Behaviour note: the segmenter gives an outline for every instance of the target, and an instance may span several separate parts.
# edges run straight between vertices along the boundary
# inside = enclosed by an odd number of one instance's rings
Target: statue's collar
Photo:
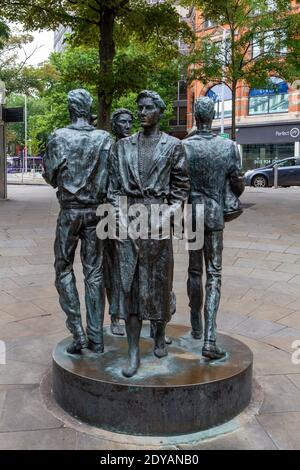
[[[213,130],[198,130],[195,135],[197,135],[201,137],[208,138],[213,138],[215,136],[212,131]]]
[[[69,129],[77,130],[80,131],[84,130],[85,131],[90,131],[95,130],[95,127],[91,125],[77,126],[73,124],[69,124],[71,125],[65,126]]]
[[[167,142],[168,136],[166,133],[162,132],[158,144],[165,144]],[[132,144],[136,145],[138,142],[138,138],[141,133],[140,131],[139,131],[131,137],[131,140]]]

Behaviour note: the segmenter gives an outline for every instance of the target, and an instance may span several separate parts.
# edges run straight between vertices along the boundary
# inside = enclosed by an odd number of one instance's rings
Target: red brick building
[[[239,83],[237,89],[236,112],[237,140],[241,150],[243,169],[258,167],[279,159],[295,156],[300,156],[300,81],[293,84],[294,88],[281,77],[270,76],[270,80],[277,84],[276,91],[252,89],[244,82]],[[213,97],[216,103],[216,118],[212,126],[216,132],[220,131],[221,125],[221,85],[214,83],[204,84],[195,80],[188,88],[187,99],[187,127],[189,131],[194,126],[193,103],[198,97],[207,95]],[[223,29],[205,20],[200,12],[193,8],[190,12],[190,23],[198,38],[211,32],[212,40],[222,41]],[[231,125],[231,88],[225,86],[224,121],[225,132],[229,132]],[[299,13],[300,8],[292,1],[292,13]],[[258,54],[257,46],[253,44],[251,54]]]

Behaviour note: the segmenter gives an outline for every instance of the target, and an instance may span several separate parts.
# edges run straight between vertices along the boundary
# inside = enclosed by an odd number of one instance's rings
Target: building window
[[[173,113],[170,123],[171,126],[187,126],[187,83],[184,79],[178,80],[177,99],[174,104]]]
[[[268,31],[254,35],[252,43],[252,58],[255,58],[261,55],[266,54],[286,54],[288,50],[286,45],[287,37],[285,31],[279,30],[275,30],[271,31]]]
[[[294,143],[281,143],[273,144],[245,144],[242,146],[243,162],[243,170],[253,169],[263,167],[276,161],[281,160],[287,158],[292,158],[294,155]]]
[[[249,95],[249,115],[270,114],[277,113],[281,113],[288,112],[288,87],[287,83],[283,80],[276,77],[270,77],[270,88],[262,89],[258,89],[254,88],[250,90]]]
[[[216,23],[211,20],[207,19],[204,19],[203,23],[202,24],[204,29],[206,29],[211,28],[216,26]]]
[[[215,103],[215,119],[219,119],[221,118],[222,108],[222,84],[218,84],[209,89],[205,96],[212,98]],[[231,117],[232,111],[232,93],[230,88],[226,85],[224,87],[224,117],[227,118]]]

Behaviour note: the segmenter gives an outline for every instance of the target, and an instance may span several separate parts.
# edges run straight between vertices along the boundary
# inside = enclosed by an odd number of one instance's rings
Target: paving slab
[[[299,390],[289,379],[289,378],[283,375],[272,375],[258,378],[259,384],[263,387],[264,393],[264,401],[260,411],[262,414],[276,412],[300,412],[300,395]]]
[[[3,450],[76,450],[76,432],[71,429],[60,428],[56,429],[40,429],[37,431],[30,431],[30,430],[14,432],[0,432],[0,449]]]
[[[238,334],[254,338],[262,338],[266,336],[269,336],[274,333],[283,329],[285,325],[276,324],[276,323],[264,320],[258,320],[252,317],[245,320],[234,328],[233,332]]]
[[[280,450],[300,450],[300,412],[295,412],[285,413],[281,413],[270,413],[258,416],[257,419],[276,446]]]
[[[181,445],[178,447],[182,450],[247,450],[251,449],[262,450],[277,450],[276,446],[261,425],[260,425],[254,417],[244,428],[241,428],[236,432],[213,439],[208,440],[205,442],[194,445]]]
[[[31,362],[10,360],[5,364],[0,364],[0,384],[39,384],[43,377],[47,369],[48,368],[44,365]]]
[[[242,198],[246,206],[243,216],[227,225],[225,230],[223,284],[220,310],[217,318],[218,328],[248,344],[254,355],[254,374],[260,381],[265,397],[264,405],[257,417],[253,417],[237,431],[198,444],[199,449],[249,449],[300,448],[300,420],[299,415],[300,365],[292,364],[291,355],[294,351],[290,344],[296,339],[300,339],[299,319],[300,315],[300,220],[299,216],[300,190],[293,188],[281,190],[247,188]],[[128,449],[143,446],[142,437],[137,446],[124,436],[119,439],[104,439],[65,425],[46,408],[39,394],[38,386],[51,364],[51,352],[54,345],[69,334],[65,327],[65,317],[60,307],[54,285],[53,246],[58,208],[54,190],[46,186],[39,187],[11,186],[9,190],[10,201],[0,203],[0,340],[5,340],[7,365],[0,365],[0,407],[6,412],[1,416],[0,449]],[[186,291],[187,271],[187,253],[175,253],[174,290],[177,296],[177,314],[172,321],[189,325],[189,311]],[[77,253],[75,267],[81,301],[84,300],[84,288],[79,253]],[[161,443],[157,439],[153,448],[159,448]],[[105,323],[110,322],[106,314]]]
[[[300,365],[298,366],[299,372],[299,373],[293,374],[291,374],[287,376],[291,382],[295,384],[298,389],[299,390],[300,390]]]
[[[0,433],[3,432],[33,430],[57,428],[62,427],[63,423],[54,417],[45,407],[42,402],[41,396],[38,387],[35,389],[11,390],[6,395],[3,412],[0,421]]]

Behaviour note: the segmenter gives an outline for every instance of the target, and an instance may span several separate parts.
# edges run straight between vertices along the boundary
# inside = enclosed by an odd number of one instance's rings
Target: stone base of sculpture
[[[189,328],[179,325],[168,325],[168,334],[174,339],[167,357],[160,359],[153,356],[153,341],[149,336],[149,325],[144,325],[140,344],[143,361],[137,375],[129,379],[124,378],[121,371],[126,360],[127,344],[126,338],[116,337],[111,334],[109,328],[105,329],[105,354],[70,355],[66,351],[70,338],[61,341],[53,351],[53,391],[55,399],[62,408],[73,416],[93,426],[115,432],[139,435],[147,435],[168,436],[192,433],[208,429],[224,423],[236,416],[249,404],[251,397],[253,355],[249,348],[241,342],[223,334],[218,334],[218,344],[228,352],[228,357],[220,361],[208,361],[201,357],[202,342],[191,337]]]

